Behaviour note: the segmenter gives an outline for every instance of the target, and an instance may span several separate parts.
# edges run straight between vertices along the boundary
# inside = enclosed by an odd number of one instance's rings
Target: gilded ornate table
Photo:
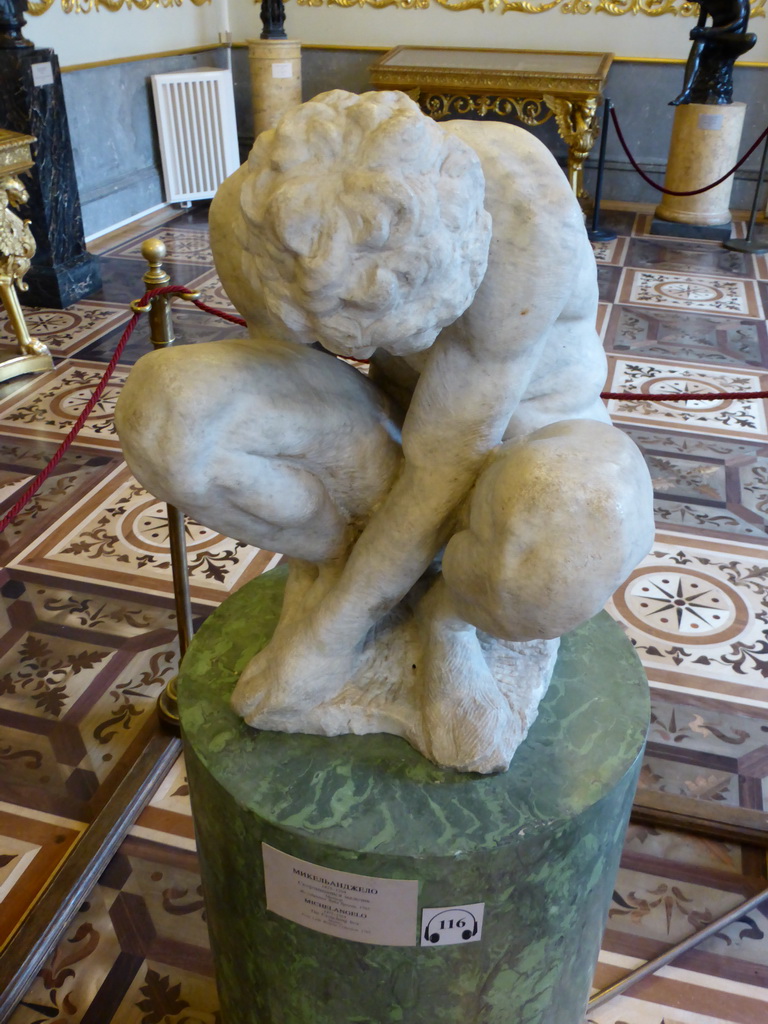
[[[53,368],[53,362],[47,347],[37,339],[30,336],[16,290],[27,290],[23,278],[29,268],[36,246],[28,220],[23,220],[10,208],[24,205],[30,197],[18,175],[34,166],[30,145],[37,140],[32,136],[0,129],[0,299],[18,343],[18,354],[0,361],[0,382],[22,374],[40,372]]]
[[[503,117],[514,116],[525,125],[538,126],[554,116],[561,136],[568,146],[568,177],[575,194],[583,199],[583,165],[598,134],[597,107],[613,57],[611,53],[498,50],[458,48],[401,46],[388,51],[370,67],[371,83],[378,88],[393,88],[408,92],[435,119],[472,113],[483,117],[490,113]]]

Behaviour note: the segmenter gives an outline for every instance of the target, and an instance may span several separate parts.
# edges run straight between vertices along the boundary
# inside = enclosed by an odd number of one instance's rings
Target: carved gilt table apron
[[[436,119],[473,113],[482,117],[491,114],[506,118],[514,116],[525,125],[535,127],[555,116],[559,134],[568,146],[568,177],[575,194],[581,199],[586,197],[583,187],[583,165],[598,135],[597,108],[613,57],[611,53],[529,51],[400,46],[389,51],[370,67],[370,79],[375,88],[404,90],[418,102],[424,111]]]

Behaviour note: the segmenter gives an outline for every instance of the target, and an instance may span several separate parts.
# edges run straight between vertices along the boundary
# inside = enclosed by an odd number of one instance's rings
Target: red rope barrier
[[[140,314],[136,311],[131,318],[120,340],[108,367],[77,420],[47,465],[34,479],[25,490],[17,501],[0,522],[0,532],[1,534],[23,509],[49,477],[71,445],[103,393],[121,355],[138,322]]]
[[[128,323],[120,339],[106,370],[70,431],[57,449],[50,461],[28,486],[13,506],[0,521],[0,534],[16,518],[52,473],[71,446],[93,409],[100,399],[139,320],[140,312],[136,310]],[[169,286],[148,291],[136,304],[140,306],[147,306],[156,295],[171,293],[187,293],[190,289],[179,286]]]
[[[105,372],[75,423],[46,466],[27,487],[17,501],[0,521],[0,534],[16,518],[52,473],[71,446],[93,409],[100,399],[138,322],[141,313],[148,310],[153,298],[163,294],[180,294],[191,296],[191,289],[183,286],[168,286],[148,291],[142,298],[132,305],[135,311],[123,332]],[[668,402],[697,400],[703,401],[768,398],[768,392],[681,393],[655,395],[633,392],[604,392],[599,396],[605,400]],[[248,326],[243,318],[209,306],[198,299],[190,299],[199,309],[240,326]],[[767,128],[758,144],[768,132]]]
[[[225,320],[243,327],[247,327],[247,322],[243,318],[212,307],[199,300],[192,300],[194,305],[201,310],[210,314],[215,315]]]
[[[654,394],[631,392],[604,392],[599,396],[604,400],[641,401],[661,402],[698,401],[712,401],[742,399],[757,399],[768,398],[768,391],[756,392],[738,392],[699,393],[695,392],[668,394]]]
[[[701,194],[710,190],[721,184],[737,171],[746,161],[768,135],[768,127],[764,130],[755,142],[739,160],[732,169],[709,185],[696,189],[685,191],[678,191],[669,189],[655,182],[640,168],[628,147],[619,123],[615,108],[611,107],[610,112],[618,139],[632,166],[645,182],[658,191],[670,196],[685,197]]]

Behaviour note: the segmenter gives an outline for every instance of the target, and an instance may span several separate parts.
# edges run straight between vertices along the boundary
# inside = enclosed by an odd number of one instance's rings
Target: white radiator
[[[221,182],[239,166],[239,160],[232,75],[229,70],[202,68],[182,72],[151,75],[159,135],[166,199],[170,202],[184,202],[212,197]]]

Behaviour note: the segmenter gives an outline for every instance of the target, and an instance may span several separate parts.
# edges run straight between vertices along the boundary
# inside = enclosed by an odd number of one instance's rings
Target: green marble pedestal
[[[618,627],[604,613],[564,639],[556,671],[536,723],[506,774],[484,777],[439,770],[397,737],[382,735],[332,738],[257,732],[242,724],[227,702],[241,668],[268,639],[279,611],[284,576],[278,570],[259,578],[228,599],[204,625],[186,656],[179,683],[181,716],[212,944],[224,1024],[581,1024],[636,783],[649,712],[646,680],[634,651]]]

